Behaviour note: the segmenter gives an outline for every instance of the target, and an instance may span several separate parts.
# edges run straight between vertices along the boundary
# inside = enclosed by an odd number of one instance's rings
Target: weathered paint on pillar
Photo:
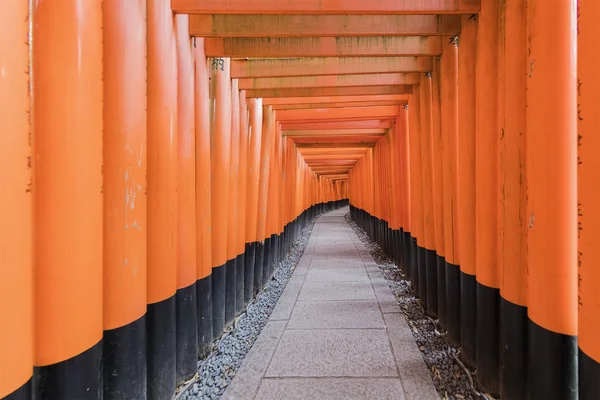
[[[445,258],[444,265],[445,289],[438,292],[445,295],[446,303],[446,326],[449,340],[456,345],[460,345],[461,335],[460,305],[460,275],[458,243],[458,150],[459,105],[458,66],[458,37],[446,37],[444,43],[444,52],[440,60],[441,78],[441,110],[443,159],[442,163],[443,179],[443,221]]]
[[[191,39],[188,33],[189,29],[188,16],[184,14],[176,15],[177,55],[178,78],[177,107],[178,134],[177,149],[177,281],[176,306],[176,385],[181,384],[192,377],[197,371],[197,300],[196,285],[197,245],[196,217],[195,162],[196,164],[194,105],[194,65]]]
[[[146,332],[147,264],[147,188],[146,175],[147,169],[146,88],[146,0],[139,0],[125,3],[114,0],[105,0],[103,7],[103,64],[104,99],[103,108],[104,127],[103,142],[103,198],[104,202],[103,253],[103,314],[104,326],[103,345],[104,399],[117,399],[147,394],[146,374],[147,354]]]
[[[475,229],[475,173],[476,107],[476,63],[477,17],[461,16],[461,33],[459,37],[459,95],[458,168],[458,229],[461,278],[461,358],[471,368],[475,368],[476,348],[475,342],[476,324],[476,294]]]
[[[433,126],[433,114],[432,73],[428,72],[422,75],[420,88],[421,92],[421,136],[420,140],[422,169],[421,177],[422,181],[423,211],[421,218],[423,218],[424,247],[419,258],[419,291],[421,304],[432,316],[437,316],[437,266],[435,252],[436,246],[433,198],[432,146]]]
[[[528,314],[529,318],[528,383],[528,397],[536,399],[577,399],[577,166],[577,79],[576,6],[575,1],[552,1],[541,3],[530,0],[528,4],[529,29],[527,82],[527,135],[528,263]]]
[[[499,385],[498,379],[499,353],[499,296],[500,270],[498,264],[498,185],[499,165],[498,160],[500,131],[499,118],[499,81],[501,77],[499,73],[500,7],[496,0],[483,0],[478,22],[478,35],[476,55],[476,155],[475,171],[476,187],[475,217],[476,273],[477,285],[476,358],[478,378],[483,388],[491,393],[498,393]]]
[[[53,1],[37,1],[33,10],[33,67],[35,71],[33,89],[33,123],[35,128],[33,168],[35,268],[34,283],[35,368],[34,397],[43,399],[66,398],[93,399],[101,397],[102,390],[101,343],[103,326],[102,299],[102,139],[103,126],[102,115],[103,94],[102,71],[102,8],[99,2],[62,1],[59,9]],[[23,43],[26,39],[24,35],[17,40]],[[24,74],[29,70],[25,67],[20,73]]]
[[[160,0],[147,0],[147,77],[148,93],[147,98],[148,200],[148,234],[147,238],[148,292],[147,332],[148,348],[148,399],[159,399],[171,396],[175,389],[176,349],[176,305],[175,296],[177,285],[177,57],[174,19],[169,5]]]
[[[32,174],[32,142],[29,53],[30,49],[28,36],[30,11],[27,2],[15,0],[3,2],[0,6],[0,63],[2,70],[0,81],[0,173],[0,185],[2,192],[0,199],[0,247],[2,254],[0,262],[0,352],[2,359],[0,366],[0,399],[12,394],[15,398],[30,398],[34,356],[33,321],[33,289]]]
[[[600,110],[600,80],[597,74],[600,67],[600,60],[595,53],[600,26],[598,22],[600,15],[600,3],[588,0],[580,0],[578,16],[578,105],[578,146],[579,202],[578,209],[579,223],[578,227],[579,303],[579,319],[578,323],[579,345],[579,400],[589,400],[600,398],[600,345],[597,334],[600,329],[600,262],[600,211],[597,206],[600,200],[597,185],[599,181],[600,161],[597,152],[600,145],[600,139],[597,135],[600,129],[600,114],[596,111]]]
[[[209,90],[209,72],[207,59],[204,53],[204,39],[195,38],[193,44],[195,71],[195,92],[194,96],[195,120],[196,170],[196,229],[197,251],[196,263],[197,295],[198,353],[200,357],[205,356],[211,349],[213,337],[213,322],[212,269],[212,241],[211,168]]]
[[[500,121],[502,129],[500,138],[499,159],[500,172],[499,179],[499,237],[498,262],[501,270],[500,291],[500,384],[499,393],[504,400],[526,398],[527,332],[527,223],[526,209],[527,183],[526,168],[526,106],[527,37],[527,16],[525,0],[507,0],[504,4],[504,23],[500,63],[504,70],[504,82],[502,102],[504,113]]]
[[[209,58],[210,73],[211,153],[211,183],[212,251],[213,262],[212,281],[213,307],[213,331],[214,337],[219,337],[225,328],[226,318],[225,312],[226,304],[226,263],[228,259],[227,251],[229,200],[229,187],[231,147],[231,92],[230,59]]]

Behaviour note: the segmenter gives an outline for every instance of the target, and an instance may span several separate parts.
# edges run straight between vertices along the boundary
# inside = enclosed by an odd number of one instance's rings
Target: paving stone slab
[[[306,275],[306,282],[323,281],[369,281],[369,276],[364,268],[311,268]]]
[[[373,328],[386,328],[381,315],[377,301],[371,300],[355,300],[351,301],[298,301],[295,306],[286,329],[350,329]]]
[[[404,396],[400,380],[391,378],[329,378],[313,379],[285,378],[283,379],[265,379],[262,383],[256,398],[262,400],[305,400],[309,399],[328,400],[363,400],[367,399],[380,400],[403,400]]]
[[[305,279],[305,275],[298,274],[294,273],[283,292],[278,302],[270,316],[270,320],[287,320],[290,316]]]
[[[382,329],[354,329],[350,330],[285,330],[276,352],[266,373],[265,377],[397,377],[398,373],[391,351],[387,332]]]
[[[258,390],[262,379],[266,371],[280,339],[284,331],[286,321],[273,321],[267,323],[248,354],[246,356],[241,366],[236,375],[221,398],[224,400],[233,400],[252,399]]]
[[[384,314],[384,320],[387,326],[391,343],[403,386],[405,394],[407,400],[439,400],[439,396],[434,386],[428,370],[407,323],[403,315],[399,314]]]
[[[305,282],[298,297],[298,300],[367,300],[376,299],[373,289],[370,282],[356,282],[348,281],[346,282]]]

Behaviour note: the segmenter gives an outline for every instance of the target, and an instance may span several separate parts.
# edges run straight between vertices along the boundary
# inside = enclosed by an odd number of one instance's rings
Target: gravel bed
[[[280,263],[273,277],[266,287],[252,301],[241,315],[237,317],[234,323],[213,345],[213,351],[205,358],[198,362],[198,371],[194,379],[180,387],[175,398],[182,400],[212,400],[220,398],[240,367],[244,359],[268,321],[271,313],[276,305],[305,249],[314,225],[314,220],[304,228],[299,239],[294,245],[285,260]]]
[[[450,400],[479,400],[494,399],[490,394],[482,394],[476,380],[475,372],[470,371],[470,377],[466,373],[463,365],[459,365],[456,360],[459,356],[460,352],[459,348],[453,347],[445,338],[446,332],[438,325],[437,321],[426,315],[422,307],[412,291],[410,281],[405,280],[400,270],[378,245],[371,240],[363,229],[353,221],[349,213],[344,216],[347,222],[367,248],[384,276],[402,311],[409,325],[441,399]],[[474,381],[475,390],[471,390],[470,378]]]

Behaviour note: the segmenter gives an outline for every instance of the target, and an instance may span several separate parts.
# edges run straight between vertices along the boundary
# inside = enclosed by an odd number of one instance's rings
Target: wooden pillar
[[[574,1],[550,1],[543,4],[529,0],[528,6],[529,30],[527,105],[527,120],[528,250],[528,315],[529,319],[528,380],[528,397],[534,399],[577,399],[577,240],[577,149],[576,6]]]
[[[30,82],[30,63],[29,56],[30,44],[28,40],[30,11],[26,1],[8,1],[0,4],[0,63],[2,70],[0,81],[0,163],[0,185],[2,192],[0,199],[0,246],[2,253],[0,265],[0,352],[2,359],[0,366],[0,399],[11,395],[15,398],[30,398],[34,356],[33,325],[33,302],[32,181],[32,152],[30,115],[31,111]]]
[[[420,90],[415,90],[409,100],[409,144],[410,160],[411,208],[411,232],[412,236],[411,249],[411,285],[416,296],[420,298],[419,285],[419,259],[424,248],[423,223],[422,211],[423,209],[422,180],[421,147],[420,143],[421,139],[420,108]]]
[[[433,64],[432,79],[432,112],[431,151],[432,175],[432,190],[433,218],[435,241],[435,258],[436,292],[437,302],[435,306],[440,325],[445,329],[447,325],[446,320],[446,294],[445,261],[444,216],[444,180],[443,169],[444,151],[442,135],[442,123],[446,125],[447,121],[442,121],[441,96],[441,89],[442,73],[447,71],[441,71],[441,57],[434,57]],[[444,46],[449,41],[445,39]]]
[[[146,333],[147,263],[147,218],[146,175],[147,171],[146,86],[146,0],[140,0],[125,3],[113,0],[106,0],[103,7],[104,117],[103,151],[103,189],[104,211],[103,242],[104,251],[103,308],[104,321],[103,348],[103,396],[107,399],[131,398],[147,392],[146,376],[147,352]]]
[[[268,251],[267,247],[270,241],[266,241],[267,237],[267,221],[268,205],[269,175],[274,139],[274,127],[275,123],[272,106],[263,106],[263,115],[261,147],[260,163],[259,188],[258,194],[257,239],[258,243],[257,247],[258,255],[256,262],[260,264],[259,269],[261,269],[262,275],[257,277],[259,279],[258,284],[255,290],[260,292],[266,283],[268,272]],[[257,270],[255,267],[255,275],[257,275]]]
[[[252,277],[252,287],[245,287],[245,300],[249,302],[254,295],[259,289],[258,275],[262,276],[262,264],[258,265],[259,257],[259,242],[257,236],[257,220],[260,172],[260,162],[262,134],[262,128],[263,112],[262,99],[249,99],[249,132],[250,138],[248,151],[247,188],[247,199],[246,212],[247,216],[246,229],[246,241],[249,245],[249,252],[247,255],[248,262],[246,268],[251,270],[248,272]]]
[[[498,264],[498,184],[499,167],[498,160],[500,129],[498,117],[499,99],[498,95],[499,87],[498,59],[499,53],[499,3],[494,0],[483,0],[479,17],[476,63],[476,159],[475,167],[476,191],[475,213],[476,233],[475,239],[476,253],[477,305],[476,338],[476,361],[479,380],[483,388],[491,393],[498,393],[499,339],[499,284],[500,278]]]
[[[597,40],[600,29],[598,22],[600,15],[600,3],[588,0],[580,0],[578,18],[579,22],[578,47],[578,102],[579,106],[578,115],[579,159],[578,163],[579,217],[579,249],[578,254],[579,276],[579,355],[579,400],[589,400],[600,398],[600,344],[596,336],[600,328],[600,251],[600,211],[598,207],[600,199],[597,187],[600,171],[600,158],[597,153],[600,143],[597,133],[600,129],[600,114],[596,111],[600,110],[600,80],[597,75],[600,68],[600,59],[596,56]]]
[[[148,235],[147,239],[148,287],[147,336],[148,342],[148,399],[161,399],[172,395],[175,389],[176,347],[176,303],[175,296],[177,284],[177,91],[177,57],[174,19],[169,4],[161,0],[148,0],[147,5],[147,74],[148,96],[147,100],[148,196]]]
[[[226,324],[226,264],[228,260],[227,247],[228,231],[229,191],[231,145],[231,95],[230,58],[211,58],[209,62],[211,71],[210,86],[211,133],[211,180],[212,252],[213,260],[212,283],[213,305],[213,334],[215,338],[220,337]]]
[[[409,124],[409,115],[410,117],[409,105],[405,105],[401,109],[397,119],[397,123],[399,135],[399,152],[401,193],[401,201],[403,205],[401,213],[401,218],[403,227],[402,238],[402,260],[404,267],[404,271],[407,280],[411,280],[411,259],[413,255],[412,250],[412,231],[413,233],[411,212],[412,206],[411,166],[411,144],[409,138],[411,126]]]
[[[461,33],[459,37],[459,70],[459,95],[458,168],[458,229],[460,261],[461,319],[461,358],[470,368],[475,369],[476,347],[475,341],[476,331],[476,292],[475,231],[475,177],[476,107],[475,103],[476,97],[476,48],[478,24],[477,17],[461,16]]]
[[[458,37],[444,37],[444,52],[441,58],[441,102],[443,154],[443,195],[444,241],[445,259],[444,264],[445,288],[444,293],[446,301],[446,326],[449,340],[455,345],[459,346],[461,338],[460,321],[460,275],[457,226],[458,214],[458,130],[459,123],[458,116],[458,90]]]
[[[420,144],[422,168],[421,174],[422,184],[423,209],[422,216],[424,222],[423,226],[424,246],[419,256],[419,301],[429,315],[437,316],[437,266],[435,250],[436,248],[434,222],[432,154],[433,117],[432,73],[428,72],[421,76],[421,137]]]
[[[194,105],[195,109],[196,181],[196,219],[197,261],[196,275],[197,279],[197,295],[198,353],[200,357],[207,355],[212,347],[213,335],[212,265],[212,242],[211,167],[211,146],[209,99],[209,69],[204,50],[204,39],[194,37],[195,89]]]
[[[526,162],[526,115],[527,23],[526,0],[507,0],[504,5],[504,24],[500,62],[504,69],[504,95],[501,100],[505,112],[501,124],[503,134],[500,138],[499,159],[500,172],[499,179],[500,196],[499,201],[499,238],[498,261],[502,276],[500,283],[500,385],[499,392],[501,397],[508,400],[526,398],[527,312],[527,267]]]
[[[196,175],[195,166],[196,160],[194,106],[194,65],[189,28],[188,14],[177,14],[176,19],[178,83],[177,106],[178,139],[177,150],[177,279],[176,308],[176,384],[179,385],[193,377],[197,370],[197,304],[196,281],[197,250],[196,225],[196,190],[195,185]]]
[[[35,71],[33,89],[33,125],[37,128],[33,143],[34,243],[34,276],[35,354],[34,398],[45,399],[67,398],[97,399],[102,392],[102,368],[101,364],[103,319],[102,304],[102,230],[102,126],[103,91],[102,8],[99,2],[62,1],[60,7],[50,1],[37,1],[33,10],[33,54],[32,67]],[[23,33],[13,38],[16,46],[22,45],[26,37]],[[29,69],[23,68],[20,73],[25,74]]]
[[[246,240],[247,201],[248,163],[249,135],[249,119],[248,106],[246,96],[246,92],[242,90],[239,93],[240,110],[239,115],[240,124],[239,135],[239,181],[238,189],[239,197],[239,218],[237,231],[238,235],[237,240],[238,252],[240,256],[240,265],[238,265],[238,279],[242,280],[240,297],[236,298],[236,305],[239,300],[239,307],[244,310],[251,299],[245,296],[250,293],[252,285],[252,278],[249,273],[248,256],[249,246]]]
[[[238,282],[237,276],[237,272],[240,262],[237,251],[238,249],[237,243],[239,212],[239,194],[238,190],[239,180],[239,133],[240,121],[238,80],[234,78],[231,82],[231,95],[230,156],[230,166],[228,179],[229,191],[229,196],[227,218],[227,251],[226,274],[226,298],[225,321],[226,327],[232,323],[238,308],[236,304],[237,298],[239,292],[243,293],[243,287],[239,286],[243,279]]]

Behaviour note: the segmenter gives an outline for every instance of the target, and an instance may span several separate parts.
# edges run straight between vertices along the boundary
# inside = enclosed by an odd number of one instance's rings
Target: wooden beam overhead
[[[317,122],[303,123],[291,122],[281,123],[282,131],[295,130],[328,130],[353,129],[389,129],[393,126],[393,122],[390,120],[368,120],[364,121],[331,122]]]
[[[209,57],[312,57],[381,56],[433,56],[442,54],[442,37],[436,36],[391,36],[389,37],[316,37],[282,38],[205,38],[205,54]]]
[[[382,101],[360,102],[353,102],[331,103],[319,103],[313,104],[309,103],[303,104],[290,104],[272,105],[273,110],[301,110],[308,109],[331,108],[359,107],[384,106],[398,106],[405,105],[409,102],[406,100],[401,100],[399,101]]]
[[[342,0],[213,0],[171,0],[171,8],[176,13],[199,14],[468,14],[480,12],[480,0]]]
[[[416,72],[431,71],[433,67],[432,58],[428,56],[400,56],[396,57],[312,57],[284,59],[279,58],[263,59],[231,60],[231,78],[257,78],[332,75],[348,75],[405,72]]]
[[[352,102],[361,102],[403,100],[408,100],[409,96],[407,95],[380,95],[366,96],[347,96],[343,97],[339,96],[323,97],[302,97],[280,98],[263,98],[262,101],[264,105],[281,105],[290,104],[325,103]]]
[[[318,88],[297,88],[246,90],[246,97],[250,98],[299,97],[343,96],[381,95],[398,95],[402,94],[406,95],[412,93],[412,86],[402,85],[404,86],[366,86]]]
[[[346,135],[344,136],[353,135],[364,135],[362,136],[371,135],[380,136],[385,134],[387,129],[336,129],[327,131],[319,130],[282,130],[282,136],[301,137],[321,136],[325,134],[333,136],[340,135]]]
[[[189,21],[189,32],[191,36],[204,37],[290,37],[317,36],[406,36],[455,35],[459,33],[461,24],[459,15],[266,15],[262,14],[248,15],[229,15],[217,14],[215,15],[191,15]]]
[[[341,143],[297,143],[297,148],[308,148],[329,149],[341,149],[364,148],[370,148],[375,146],[375,142],[345,142]]]
[[[318,76],[295,77],[243,79],[239,79],[239,90],[250,90],[298,88],[331,87],[381,86],[408,85],[415,85],[419,84],[421,74],[417,73],[390,73],[392,74],[354,75],[340,75]]]
[[[399,113],[401,109],[397,106],[382,106],[378,107],[360,107],[338,108],[309,109],[307,110],[281,110],[276,113],[276,119],[281,122],[285,121],[304,120],[311,120],[347,118],[371,118],[396,117]]]
[[[364,136],[355,135],[353,136],[340,136],[324,134],[324,135],[316,137],[293,137],[294,143],[298,144],[298,145],[302,144],[319,143],[325,144],[340,143],[338,144],[347,143],[354,143],[358,141],[368,143],[375,143],[384,135],[372,136],[374,135]]]

